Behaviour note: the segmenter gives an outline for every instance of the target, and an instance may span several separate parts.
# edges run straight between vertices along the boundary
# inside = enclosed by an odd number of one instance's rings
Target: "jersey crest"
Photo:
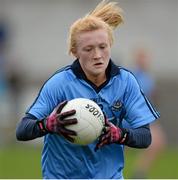
[[[115,111],[120,111],[123,105],[123,104],[120,100],[116,100],[116,102],[115,100],[112,106],[112,110]]]

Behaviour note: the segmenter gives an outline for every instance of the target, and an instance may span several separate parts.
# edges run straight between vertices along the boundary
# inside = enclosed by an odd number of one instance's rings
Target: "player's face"
[[[84,32],[78,35],[77,38],[77,44],[75,56],[78,58],[82,68],[86,75],[88,79],[92,80],[94,78],[100,77],[104,77],[105,79],[105,71],[108,65],[110,57],[110,52],[111,46],[110,48],[110,43],[107,31],[104,29],[99,29],[99,30]]]

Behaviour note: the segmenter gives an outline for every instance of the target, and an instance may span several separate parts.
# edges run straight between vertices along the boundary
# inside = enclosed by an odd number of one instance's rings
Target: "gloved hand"
[[[105,127],[103,131],[103,132],[99,138],[99,140],[97,144],[96,143],[95,151],[97,151],[97,150],[105,145],[111,144],[113,143],[124,144],[124,143],[126,140],[128,134],[126,130],[115,126],[115,125],[110,122],[105,118]]]
[[[72,142],[75,140],[69,135],[76,135],[76,132],[68,129],[67,130],[66,126],[74,124],[76,124],[78,119],[74,118],[69,119],[68,117],[75,114],[77,112],[74,110],[72,110],[61,113],[61,112],[63,108],[67,103],[67,101],[63,101],[65,102],[60,103],[53,111],[48,117],[40,121],[38,121],[39,128],[44,132],[55,133],[63,136],[70,141]],[[67,118],[67,120],[64,119]]]

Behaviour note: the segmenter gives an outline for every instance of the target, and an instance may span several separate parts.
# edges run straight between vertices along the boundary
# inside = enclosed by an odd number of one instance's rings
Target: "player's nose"
[[[99,59],[103,56],[101,56],[101,52],[97,47],[94,51],[94,59]]]

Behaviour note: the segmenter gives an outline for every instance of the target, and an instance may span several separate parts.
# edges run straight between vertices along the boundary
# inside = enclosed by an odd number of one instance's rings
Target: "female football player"
[[[94,10],[76,21],[71,25],[69,35],[69,53],[75,57],[74,63],[59,70],[45,82],[33,104],[29,108],[17,127],[16,134],[18,140],[24,141],[33,139],[44,136],[44,144],[42,156],[42,166],[43,178],[61,179],[86,179],[94,178],[107,179],[123,179],[124,155],[123,151],[124,145],[136,148],[145,148],[149,146],[151,142],[151,136],[149,124],[160,116],[151,105],[140,89],[135,77],[127,70],[121,67],[116,66],[111,59],[111,48],[113,44],[113,30],[123,22],[122,11],[117,3],[102,1]],[[61,114],[62,109],[69,100],[80,97],[91,99],[97,103],[102,109],[106,117],[105,122],[106,127],[99,139],[92,143],[85,146],[73,144],[73,140],[72,136],[76,136],[76,132],[67,129],[68,125],[77,123],[77,119],[69,117],[75,113],[74,109]],[[124,118],[130,124],[131,128],[127,129],[122,128],[121,124]],[[65,120],[66,117],[71,120]]]

